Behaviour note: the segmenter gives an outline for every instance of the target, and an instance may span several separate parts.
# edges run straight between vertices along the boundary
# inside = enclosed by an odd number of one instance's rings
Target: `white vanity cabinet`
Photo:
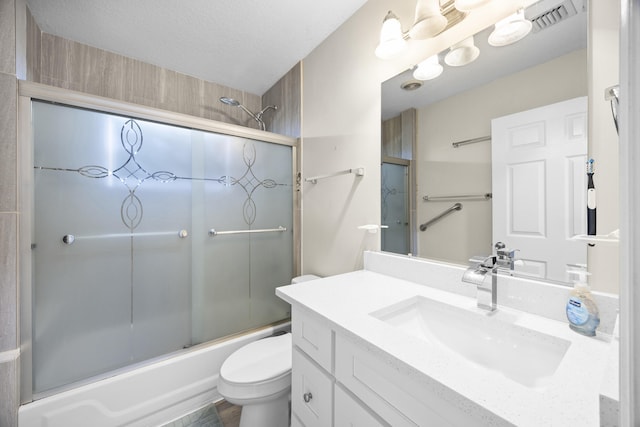
[[[292,418],[292,425],[299,425],[307,427],[324,427],[333,425],[333,388],[334,380],[332,375],[333,369],[333,333],[330,327],[322,322],[319,318],[293,307],[292,316],[293,351],[292,366],[292,392],[291,396]]]
[[[336,333],[328,322],[320,316],[294,306],[292,320],[293,346],[292,377],[292,426],[317,427],[357,427],[454,426],[483,425],[482,421],[471,417],[458,409],[454,404],[445,400],[438,392],[447,393],[444,388],[408,370],[401,370],[386,362],[384,357],[340,333]]]
[[[317,427],[383,427],[388,425],[378,420],[371,411],[354,398],[334,378],[334,346],[335,334],[329,325],[323,322],[320,317],[298,309],[294,307],[292,318],[293,348],[292,371],[292,393],[291,397],[292,413],[292,426]]]
[[[502,291],[504,305],[490,315],[477,309],[475,298],[470,298],[460,279],[465,269],[394,255],[371,253],[364,260],[371,268],[277,288],[276,294],[291,305],[293,334],[292,427],[412,426],[501,427],[578,426],[595,427],[600,425],[599,401],[603,376],[617,376],[617,368],[605,370],[609,360],[610,342],[607,335],[613,326],[607,323],[618,301],[599,294],[602,327],[597,340],[575,333],[550,313],[549,305],[561,307],[566,298],[566,291],[532,281],[509,278]]]
[[[335,384],[334,400],[335,410],[334,427],[384,427],[389,425],[381,421],[366,408],[352,397],[340,384]]]
[[[301,351],[298,347],[294,347],[293,351],[292,368],[292,396],[291,401],[293,414],[307,427],[322,427],[332,425],[333,407],[333,386],[334,380],[329,374],[317,365]]]

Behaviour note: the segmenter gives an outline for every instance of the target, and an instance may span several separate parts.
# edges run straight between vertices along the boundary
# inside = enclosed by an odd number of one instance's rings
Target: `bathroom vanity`
[[[600,426],[600,389],[618,372],[610,367],[610,358],[617,341],[612,337],[616,317],[617,297],[595,293],[602,320],[597,337],[589,338],[571,331],[563,317],[568,287],[506,277],[498,282],[498,310],[491,312],[476,308],[475,287],[460,281],[465,268],[390,254],[366,252],[364,270],[276,289],[276,294],[292,305],[293,356],[292,379],[292,426],[468,426],[472,425],[565,426]]]

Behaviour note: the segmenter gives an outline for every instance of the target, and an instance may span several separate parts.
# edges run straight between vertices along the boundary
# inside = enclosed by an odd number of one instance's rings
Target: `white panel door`
[[[586,263],[587,252],[586,243],[572,240],[573,236],[586,233],[586,179],[587,143],[587,97],[581,97],[492,120],[492,146],[493,242],[502,241],[511,249],[520,249],[516,256],[523,261],[516,266],[516,270],[537,277],[565,282],[569,281],[566,272],[568,267]]]

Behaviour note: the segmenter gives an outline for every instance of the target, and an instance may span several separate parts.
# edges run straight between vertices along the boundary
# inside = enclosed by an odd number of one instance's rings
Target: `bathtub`
[[[189,350],[167,359],[139,368],[28,403],[19,407],[18,426],[23,427],[105,427],[124,426],[145,427],[162,425],[221,398],[217,390],[217,386],[220,367],[228,355],[245,344],[272,334],[277,331],[290,329],[290,323],[283,323],[219,342]]]

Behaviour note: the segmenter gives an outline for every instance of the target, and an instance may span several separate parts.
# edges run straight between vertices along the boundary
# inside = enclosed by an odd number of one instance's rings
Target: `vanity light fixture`
[[[382,59],[391,59],[403,52],[407,47],[407,43],[404,37],[399,19],[392,11],[389,11],[384,19],[380,34],[380,41],[375,50],[375,55]]]
[[[434,79],[441,75],[443,71],[443,67],[439,61],[438,55],[437,54],[430,57],[419,63],[413,73],[413,77],[418,80],[425,81]]]
[[[492,0],[455,0],[455,8],[459,10],[464,12],[468,12],[485,5]]]
[[[401,24],[397,16],[390,10],[384,18],[380,34],[380,41],[375,50],[376,56],[382,59],[391,59],[397,56],[407,49],[408,45],[408,40],[412,39],[417,40],[427,39],[435,36],[462,21],[467,14],[458,10],[454,6],[454,0],[446,0],[444,4],[441,4],[441,0],[417,0],[415,11],[414,24],[407,32],[403,32]]]
[[[458,43],[452,45],[444,60],[447,65],[452,66],[464,66],[474,61],[479,55],[479,49],[474,44],[474,39],[472,35]]]
[[[491,46],[499,47],[508,45],[516,42],[520,40],[530,33],[532,29],[532,22],[524,17],[524,9],[520,9],[519,11],[501,20],[496,23],[493,32],[489,35],[488,42]]]
[[[416,4],[414,24],[409,31],[409,35],[412,39],[421,40],[427,39],[435,36],[444,30],[448,22],[446,17],[441,13],[439,0],[418,0]]]

